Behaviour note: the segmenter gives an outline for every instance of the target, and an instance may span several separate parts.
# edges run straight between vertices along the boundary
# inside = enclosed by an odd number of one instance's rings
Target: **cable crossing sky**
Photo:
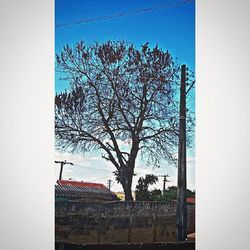
[[[60,23],[55,25],[55,28],[68,28],[72,26],[89,23],[98,21],[107,20],[118,18],[130,15],[134,15],[144,13],[156,11],[162,9],[164,9],[174,7],[179,7],[186,4],[192,3],[195,1],[193,0],[180,0],[182,1],[178,1],[170,2],[156,6],[147,8],[142,8],[133,10],[125,11],[127,12],[122,12],[107,16],[102,16],[90,18],[81,19],[73,22],[64,23]]]

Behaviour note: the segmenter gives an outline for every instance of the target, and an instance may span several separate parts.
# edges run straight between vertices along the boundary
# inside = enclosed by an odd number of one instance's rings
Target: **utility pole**
[[[187,237],[187,217],[186,194],[186,73],[187,75],[186,65],[181,65],[181,75],[180,98],[180,106],[179,129],[179,138],[178,161],[178,174],[177,197],[177,213],[176,218],[177,216],[176,227],[176,237],[177,241],[185,241]]]
[[[111,188],[111,184],[112,180],[110,178],[107,182],[107,186],[110,191]]]
[[[165,193],[166,187],[166,182],[170,182],[171,181],[167,180],[167,177],[171,177],[168,175],[158,175],[158,177],[164,177],[163,182],[163,195]]]
[[[63,166],[67,164],[71,165],[75,165],[73,163],[69,162],[68,163],[65,159],[65,161],[56,161],[54,162],[61,165],[59,177],[59,180],[63,179],[62,178]]]

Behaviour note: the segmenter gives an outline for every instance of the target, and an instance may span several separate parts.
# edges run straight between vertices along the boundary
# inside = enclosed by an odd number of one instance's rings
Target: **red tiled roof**
[[[187,203],[191,203],[195,204],[195,197],[189,197],[191,198],[187,198],[186,201]]]
[[[83,182],[67,180],[58,180],[57,183],[59,185],[55,185],[55,193],[56,197],[65,197],[84,200],[116,200],[117,198],[109,189],[102,184],[98,183]]]
[[[58,185],[64,186],[68,186],[84,188],[92,188],[96,189],[105,190],[105,191],[109,189],[104,185],[100,183],[83,182],[67,180],[59,180],[57,181]]]

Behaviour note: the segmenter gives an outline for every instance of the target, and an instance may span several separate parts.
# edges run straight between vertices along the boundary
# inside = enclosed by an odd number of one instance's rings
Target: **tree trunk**
[[[131,190],[131,186],[130,188],[128,187],[126,188],[124,188],[125,196],[125,200],[128,201],[133,201],[132,191]]]
[[[132,190],[131,191],[132,185],[132,179],[133,175],[132,174],[128,174],[130,175],[125,176],[124,181],[122,184],[124,190],[125,196],[125,200],[128,201],[133,201]]]

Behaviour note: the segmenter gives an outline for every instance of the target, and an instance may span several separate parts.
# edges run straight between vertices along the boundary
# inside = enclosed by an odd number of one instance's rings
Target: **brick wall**
[[[126,202],[122,201],[108,202],[72,202],[56,202],[55,209],[55,237],[57,242],[65,242],[79,244],[108,243],[137,242],[160,242],[175,241],[175,235],[176,207],[175,203],[155,202]]]

